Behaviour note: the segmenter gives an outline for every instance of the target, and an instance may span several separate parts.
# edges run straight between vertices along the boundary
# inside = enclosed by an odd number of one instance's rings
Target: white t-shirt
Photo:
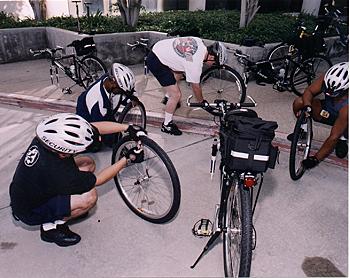
[[[176,37],[178,38],[173,38],[162,40],[158,42],[154,45],[152,49],[153,53],[157,56],[161,63],[167,66],[174,71],[179,71],[185,73],[187,82],[196,83],[200,83],[200,76],[202,72],[203,61],[207,52],[207,48],[201,39],[196,37]]]

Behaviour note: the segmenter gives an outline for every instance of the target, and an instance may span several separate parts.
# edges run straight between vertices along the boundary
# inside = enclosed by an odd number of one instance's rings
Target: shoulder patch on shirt
[[[24,164],[28,167],[32,167],[36,163],[38,159],[40,154],[37,146],[35,145],[34,145],[30,147],[25,156],[24,160]]]
[[[197,52],[198,48],[198,44],[196,40],[193,38],[189,37],[187,38],[176,38],[173,42],[173,48],[176,54],[177,54],[181,57],[186,59],[187,60],[191,57]]]

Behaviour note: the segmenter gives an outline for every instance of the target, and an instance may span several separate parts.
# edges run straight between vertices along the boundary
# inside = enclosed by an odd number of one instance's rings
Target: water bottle
[[[72,73],[72,77],[75,78],[75,65],[73,64],[71,65],[70,66],[70,72]]]
[[[279,72],[279,75],[278,75],[280,79],[283,79],[285,74],[285,69],[283,68],[281,68]]]

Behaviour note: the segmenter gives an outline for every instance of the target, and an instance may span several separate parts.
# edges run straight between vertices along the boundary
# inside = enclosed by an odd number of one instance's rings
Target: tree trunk
[[[135,27],[137,23],[141,6],[141,0],[118,0],[117,3],[122,19],[124,24],[133,27]]]
[[[47,19],[46,18],[47,11],[46,8],[46,0],[29,0],[29,2],[33,10],[34,15],[35,19],[35,20],[39,21]]]
[[[257,11],[259,10],[260,6],[258,6],[258,0],[241,0],[241,5],[240,24],[240,28],[244,28],[247,27],[254,17]]]
[[[308,14],[316,16],[318,15],[320,6],[321,4],[321,0],[303,0],[302,9],[301,8],[302,13]]]

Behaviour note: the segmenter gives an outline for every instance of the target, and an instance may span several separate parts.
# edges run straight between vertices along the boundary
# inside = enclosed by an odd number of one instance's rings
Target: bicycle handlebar
[[[140,38],[140,39],[135,41],[135,43],[127,43],[128,46],[132,47],[132,49],[135,49],[137,47],[143,47],[148,48],[148,43],[149,39],[145,38]]]
[[[52,57],[56,51],[63,50],[63,47],[59,46],[56,48],[51,48],[53,49],[48,48],[36,50],[29,49],[29,52],[35,56],[41,55],[46,53],[50,55],[50,57]]]
[[[193,96],[191,94],[187,99],[187,106],[196,108],[195,107],[204,109],[205,110],[209,113],[215,116],[223,116],[226,112],[230,110],[234,110],[247,107],[256,107],[257,105],[256,101],[250,96],[246,97],[252,102],[246,103],[231,103],[223,99],[218,99],[214,100],[214,103],[200,102],[202,103],[191,103],[190,101]],[[208,109],[209,107],[213,109],[213,110]],[[217,111],[212,111],[215,110]]]

